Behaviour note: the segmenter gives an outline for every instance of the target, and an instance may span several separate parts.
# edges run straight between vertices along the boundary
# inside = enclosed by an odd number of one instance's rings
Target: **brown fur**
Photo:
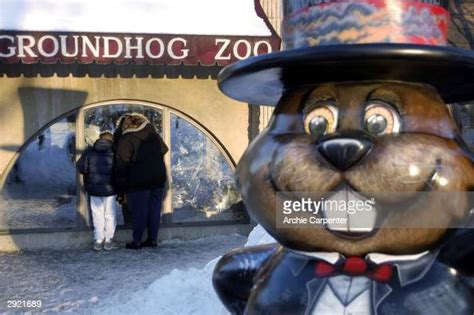
[[[474,171],[472,163],[455,141],[457,130],[446,107],[432,87],[398,83],[367,83],[363,84],[349,84],[327,85],[309,91],[304,89],[287,93],[282,99],[267,130],[262,133],[249,148],[238,166],[238,176],[243,198],[252,216],[268,230],[271,235],[285,245],[300,250],[313,251],[317,250],[336,251],[346,255],[361,255],[371,252],[398,254],[416,253],[434,247],[454,223],[463,219],[468,210],[467,196],[461,193],[458,198],[443,199],[439,192],[464,192],[474,185]],[[379,200],[395,206],[383,212],[384,224],[376,233],[359,240],[343,238],[323,228],[295,228],[277,229],[275,222],[276,191],[296,191],[323,192],[333,190],[342,183],[347,183],[360,192],[387,192],[391,194],[378,195]],[[313,139],[304,132],[303,119],[304,101],[309,98],[324,99],[335,99],[339,112],[338,131],[351,130],[363,130],[363,118],[365,105],[370,98],[386,101],[395,105],[401,114],[402,130],[399,135],[385,135],[376,138],[374,148],[367,157],[356,166],[345,172],[336,171],[319,154]],[[428,198],[419,201],[408,211],[396,207],[407,200],[396,200],[401,197],[395,192],[403,192],[405,197],[428,188],[433,191]],[[428,181],[435,170],[446,181],[444,185]],[[409,221],[432,223],[433,228],[409,227]],[[408,176],[411,164],[417,166],[420,172],[416,175]]]

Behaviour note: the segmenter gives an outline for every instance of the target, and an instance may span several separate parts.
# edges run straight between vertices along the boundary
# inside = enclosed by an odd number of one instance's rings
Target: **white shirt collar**
[[[408,255],[390,255],[378,253],[370,253],[366,255],[366,258],[374,263],[379,264],[387,262],[404,261],[411,261],[419,259],[429,253],[429,251],[426,251],[418,254]],[[342,255],[336,252],[308,252],[292,250],[292,251],[302,255],[311,257],[323,260],[331,264],[335,264],[342,257]]]

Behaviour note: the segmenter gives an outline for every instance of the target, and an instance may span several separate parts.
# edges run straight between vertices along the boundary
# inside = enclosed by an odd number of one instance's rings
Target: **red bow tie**
[[[352,276],[365,276],[380,282],[388,282],[392,278],[393,272],[393,265],[386,263],[378,265],[374,263],[367,262],[363,259],[359,257],[347,257],[343,263],[339,264],[333,265],[324,261],[318,261],[315,266],[315,273],[317,277],[329,277],[340,274],[346,274]]]

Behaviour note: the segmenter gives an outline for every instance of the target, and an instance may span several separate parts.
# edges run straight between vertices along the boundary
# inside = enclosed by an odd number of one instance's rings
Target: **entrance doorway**
[[[169,189],[163,205],[163,220],[165,225],[209,224],[249,222],[233,180],[235,164],[217,139],[203,126],[185,114],[165,105],[139,101],[117,100],[85,106],[59,117],[45,126],[23,146],[9,172],[3,186],[0,201],[0,230],[46,229],[57,228],[64,229],[90,226],[90,219],[87,194],[83,190],[82,179],[75,170],[75,162],[83,151],[93,144],[101,132],[108,130],[114,132],[117,127],[117,121],[123,114],[135,112],[145,115],[170,148],[170,152],[165,157],[168,171]],[[125,208],[123,214],[119,216],[119,223],[126,225],[130,222]]]

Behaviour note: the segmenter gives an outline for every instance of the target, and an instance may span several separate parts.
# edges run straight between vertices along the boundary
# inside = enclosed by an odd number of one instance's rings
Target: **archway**
[[[184,113],[162,104],[131,100],[115,100],[88,105],[61,116],[45,126],[24,144],[7,176],[0,200],[0,230],[77,228],[90,225],[87,197],[82,188],[81,177],[76,174],[74,163],[83,151],[95,141],[101,131],[107,130],[114,131],[117,118],[126,113],[137,112],[145,114],[170,148],[170,153],[166,157],[170,180],[170,190],[164,205],[164,223],[173,225],[178,224],[215,224],[248,221],[233,181],[234,162],[219,141],[206,128]],[[120,222],[128,222],[126,218]]]

